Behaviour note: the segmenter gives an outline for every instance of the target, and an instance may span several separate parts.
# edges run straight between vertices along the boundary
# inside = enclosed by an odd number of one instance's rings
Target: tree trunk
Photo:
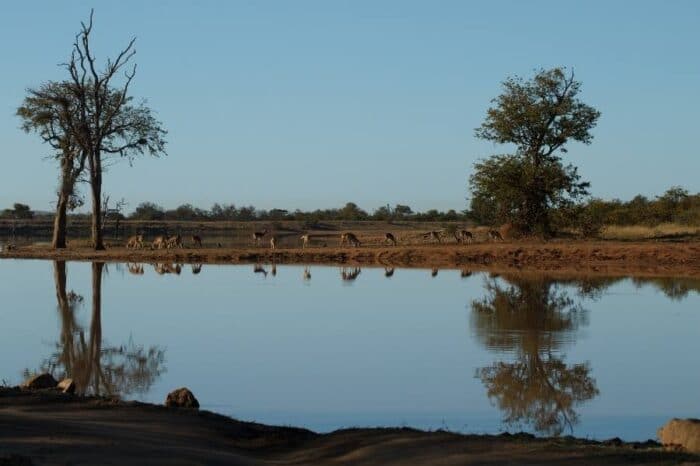
[[[90,336],[88,366],[89,364],[92,380],[88,379],[88,383],[92,382],[95,396],[101,394],[100,388],[102,379],[101,356],[102,333],[101,320],[101,299],[102,277],[104,263],[98,262],[92,262],[92,312],[90,328]]]
[[[54,222],[53,230],[52,247],[55,249],[59,249],[66,248],[66,238],[67,216],[67,208],[69,200],[69,195],[64,192],[61,192],[58,199],[56,212]]]
[[[104,250],[103,235],[101,223],[102,223],[102,217],[101,212],[102,208],[101,195],[101,191],[102,177],[100,156],[91,155],[90,167],[91,171],[92,210],[92,223],[91,230],[93,246],[95,250]]]

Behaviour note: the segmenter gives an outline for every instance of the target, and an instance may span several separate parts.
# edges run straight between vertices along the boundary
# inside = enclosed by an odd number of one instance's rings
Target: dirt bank
[[[356,248],[314,247],[305,249],[295,248],[281,248],[274,250],[262,247],[234,248],[191,248],[152,250],[148,249],[132,250],[116,246],[105,251],[94,251],[88,248],[71,248],[63,250],[53,250],[47,246],[29,245],[0,253],[0,257],[15,258],[138,262],[224,264],[261,263],[294,264],[326,264],[397,267],[457,268],[475,270],[572,272],[582,273],[668,275],[695,277],[700,276],[700,242],[667,243],[663,242],[616,242],[555,241],[551,242],[522,242],[482,243],[467,245],[411,245],[394,247],[366,246]]]
[[[363,465],[386,464],[390,465],[555,464],[589,465],[646,464],[694,464],[700,457],[664,451],[655,443],[595,442],[570,438],[538,439],[526,434],[493,436],[462,435],[445,432],[425,432],[409,429],[349,429],[321,435],[304,429],[268,426],[236,420],[204,411],[181,410],[139,403],[83,398],[51,392],[30,392],[15,388],[0,388],[0,464],[66,465],[73,464],[188,465],[192,464],[223,465],[317,465],[344,464]]]

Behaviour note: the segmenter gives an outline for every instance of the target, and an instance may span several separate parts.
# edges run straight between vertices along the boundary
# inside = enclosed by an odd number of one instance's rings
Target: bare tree
[[[81,151],[86,154],[92,198],[92,221],[91,230],[94,248],[98,250],[104,249],[101,224],[102,220],[102,187],[105,158],[112,156],[126,157],[131,161],[135,156],[147,153],[154,156],[165,154],[165,137],[167,133],[148,107],[142,102],[135,106],[129,93],[129,87],[135,75],[136,65],[126,69],[135,53],[135,38],[113,59],[108,59],[104,67],[99,69],[90,42],[93,25],[93,11],[91,11],[89,23],[81,22],[81,30],[76,36],[70,59],[65,65],[75,90],[78,123],[71,131]],[[123,70],[123,80],[117,85],[116,80]]]

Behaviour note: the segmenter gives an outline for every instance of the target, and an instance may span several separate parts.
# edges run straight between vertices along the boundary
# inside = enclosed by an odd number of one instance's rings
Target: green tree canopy
[[[508,155],[497,155],[476,164],[474,173],[470,178],[470,188],[472,195],[472,211],[490,223],[511,222],[524,233],[536,233],[551,234],[549,211],[587,194],[588,183],[581,182],[575,167],[562,165],[561,155],[567,152],[566,143],[573,141],[590,144],[593,138],[591,132],[601,113],[578,99],[581,83],[575,80],[573,72],[568,76],[563,68],[539,71],[529,82],[517,77],[508,78],[503,84],[503,93],[491,102],[495,105],[488,109],[485,121],[474,131],[477,137],[491,142],[513,145],[516,153]]]

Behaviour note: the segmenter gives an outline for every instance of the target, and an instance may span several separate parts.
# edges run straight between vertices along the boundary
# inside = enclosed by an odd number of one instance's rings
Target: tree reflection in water
[[[102,339],[101,306],[101,292],[104,263],[92,263],[92,313],[87,337],[84,327],[79,324],[76,314],[84,301],[82,297],[66,289],[67,276],[65,261],[54,261],[54,275],[57,299],[61,322],[60,340],[56,345],[56,351],[43,362],[40,371],[53,373],[58,379],[68,377],[73,379],[79,393],[107,396],[120,396],[136,393],[145,393],[165,370],[164,363],[164,350],[156,346],[152,346],[147,349],[132,342],[117,346],[105,345]]]
[[[479,340],[489,349],[499,351],[511,351],[516,355],[513,362],[500,361],[476,371],[476,375],[486,387],[488,396],[504,414],[504,422],[508,425],[530,425],[538,432],[550,435],[560,435],[566,427],[573,432],[573,425],[578,422],[576,407],[598,395],[596,381],[591,376],[589,363],[567,365],[565,356],[557,354],[565,345],[574,341],[576,332],[588,323],[586,311],[552,280],[545,278],[520,278],[504,277],[500,279],[491,277],[485,281],[486,296],[481,300],[472,302],[472,326]]]

